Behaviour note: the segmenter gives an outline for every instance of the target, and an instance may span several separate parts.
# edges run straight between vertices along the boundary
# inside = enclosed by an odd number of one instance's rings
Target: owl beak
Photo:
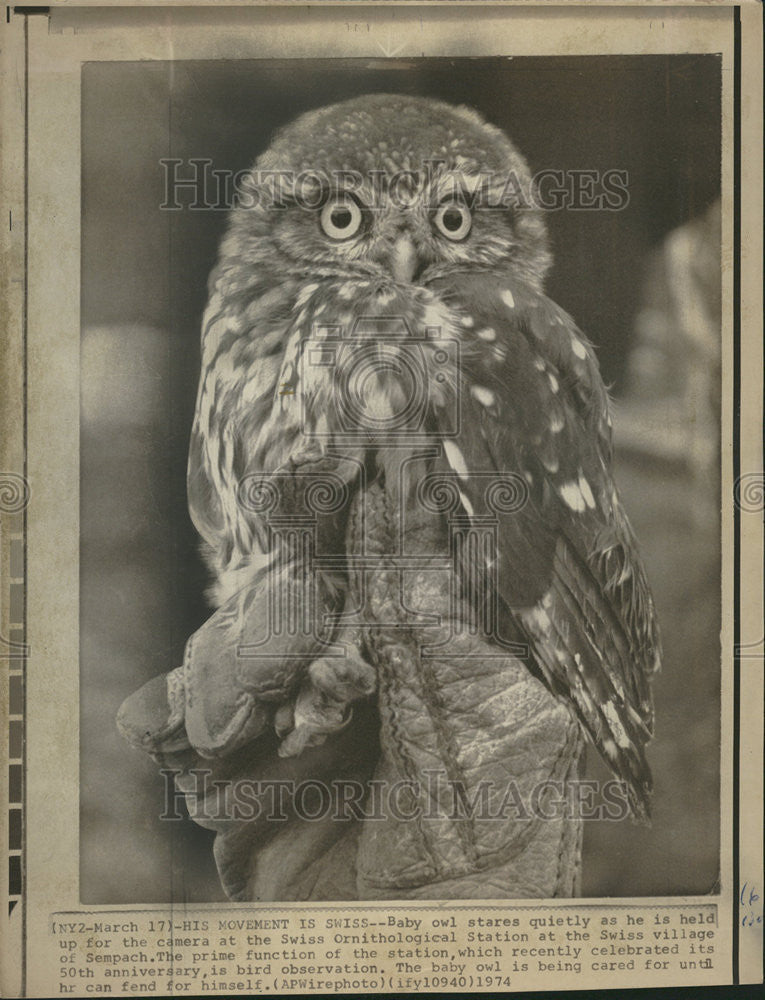
[[[392,248],[390,256],[390,263],[391,271],[395,280],[402,283],[411,283],[422,269],[423,262],[418,255],[417,249],[411,237],[407,233],[398,236]]]

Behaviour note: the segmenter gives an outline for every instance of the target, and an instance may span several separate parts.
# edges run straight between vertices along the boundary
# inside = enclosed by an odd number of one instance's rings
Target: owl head
[[[420,97],[375,93],[311,111],[280,130],[247,176],[221,257],[263,269],[275,282],[310,277],[371,278],[387,283],[421,284],[456,271],[480,268],[507,272],[539,288],[550,263],[545,226],[539,209],[533,203],[529,166],[503,132],[485,122],[474,110]]]

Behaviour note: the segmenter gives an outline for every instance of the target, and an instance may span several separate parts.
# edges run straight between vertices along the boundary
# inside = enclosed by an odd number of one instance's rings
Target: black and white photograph
[[[575,58],[229,61],[85,65],[82,80],[82,448],[81,453],[82,897],[90,902],[682,895],[713,892],[719,883],[720,547],[719,539],[721,63],[714,54]]]
[[[53,3],[10,8],[0,36],[0,170],[9,226],[0,228],[3,390],[0,394],[0,704],[7,707],[8,820],[0,826],[9,911],[0,924],[0,993],[10,996],[443,995],[720,987],[762,980],[764,675],[763,668],[762,5],[458,2],[69,4]]]

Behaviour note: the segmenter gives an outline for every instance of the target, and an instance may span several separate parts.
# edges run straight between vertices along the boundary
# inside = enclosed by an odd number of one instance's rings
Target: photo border
[[[9,236],[5,235],[2,247],[4,255],[11,264],[4,292],[9,308],[10,323],[4,335],[10,348],[6,355],[4,378],[10,389],[3,403],[3,416],[8,418],[8,426],[14,426],[21,434],[11,436],[2,453],[2,468],[6,470],[21,470],[24,482],[29,484],[32,505],[28,515],[26,506],[11,515],[18,519],[12,523],[10,533],[7,526],[8,512],[3,511],[2,530],[2,567],[10,566],[11,555],[9,543],[18,539],[19,535],[23,538],[24,570],[29,566],[32,572],[45,565],[46,571],[54,576],[56,568],[66,569],[68,560],[70,573],[72,552],[71,539],[66,540],[62,550],[51,560],[50,545],[40,547],[42,540],[39,536],[36,542],[30,538],[30,521],[32,526],[32,534],[41,530],[39,526],[42,520],[44,533],[46,528],[43,512],[57,511],[61,501],[60,489],[64,485],[66,497],[70,500],[78,495],[76,485],[72,494],[74,478],[69,470],[64,484],[57,480],[52,489],[41,480],[40,470],[45,468],[44,456],[37,454],[28,455],[27,448],[29,443],[30,421],[38,444],[41,440],[41,429],[55,417],[60,419],[61,409],[61,389],[49,376],[41,379],[35,376],[42,376],[38,366],[31,372],[28,364],[30,351],[29,331],[37,324],[37,330],[50,313],[39,300],[40,289],[46,287],[46,299],[53,300],[57,294],[64,307],[61,313],[71,318],[79,313],[79,300],[73,303],[71,291],[39,268],[39,254],[44,230],[42,213],[50,210],[50,203],[40,204],[41,187],[40,161],[35,157],[34,162],[30,161],[30,149],[40,150],[40,135],[46,134],[43,144],[52,149],[54,145],[51,135],[58,138],[62,148],[70,151],[69,157],[64,156],[60,180],[64,190],[71,190],[74,181],[77,189],[75,203],[79,212],[79,171],[70,170],[73,164],[79,165],[79,133],[77,129],[76,157],[72,161],[73,136],[71,131],[67,134],[61,122],[52,123],[50,119],[50,102],[36,100],[47,93],[53,97],[56,85],[53,78],[68,79],[70,97],[72,92],[71,75],[73,64],[82,59],[75,52],[84,48],[91,51],[95,48],[103,58],[115,58],[102,55],[108,49],[109,41],[103,46],[104,35],[99,36],[98,31],[110,32],[108,28],[95,28],[89,35],[88,20],[109,21],[109,13],[113,13],[120,5],[112,5],[109,11],[87,10],[87,5],[83,5],[82,9],[54,5],[50,21],[39,12],[32,14],[29,8],[14,8],[13,13],[9,12],[6,28],[11,41],[10,50],[15,59],[13,69],[15,76],[13,81],[8,70],[9,62],[3,62],[3,123],[11,127],[12,141],[3,153],[3,180],[4,190],[11,195],[12,213],[21,198],[23,206],[14,219]],[[728,382],[723,387],[723,405],[729,398],[731,410],[728,415],[723,417],[723,460],[724,472],[729,466],[731,475],[723,477],[723,498],[726,497],[726,482],[733,489],[740,480],[742,473],[747,474],[755,470],[761,473],[759,467],[751,464],[756,450],[744,445],[749,436],[746,432],[747,423],[743,422],[744,436],[742,440],[742,406],[746,414],[761,412],[761,387],[752,386],[752,368],[742,369],[742,356],[757,361],[757,346],[749,342],[758,338],[747,336],[742,343],[742,322],[741,293],[743,292],[751,315],[752,309],[750,303],[754,300],[756,316],[757,295],[752,284],[758,272],[757,264],[750,260],[742,261],[741,252],[741,238],[754,229],[756,236],[757,226],[751,213],[748,218],[742,214],[742,198],[750,205],[752,200],[757,204],[758,196],[750,197],[751,188],[749,183],[742,189],[742,175],[744,167],[741,154],[742,130],[746,128],[747,134],[752,135],[751,107],[743,122],[742,93],[742,46],[747,45],[751,67],[761,75],[761,52],[758,66],[749,40],[756,30],[756,11],[752,6],[740,5],[720,5],[714,9],[718,12],[725,10],[732,11],[734,26],[733,51],[733,93],[728,92],[728,100],[732,99],[733,118],[728,123],[728,140],[732,140],[733,157],[727,168],[727,184],[726,179],[726,158],[724,154],[723,190],[726,197],[733,197],[733,205],[724,206],[723,224],[724,228],[724,246],[726,232],[731,228],[732,242],[726,243],[732,253],[730,272],[723,283],[724,287],[731,281],[727,299],[723,297],[723,314],[725,314],[725,303],[732,307],[733,323],[732,332],[732,371],[727,377],[723,366],[723,379]],[[762,703],[762,681],[757,687],[757,679],[744,675],[743,660],[754,659],[743,651],[753,645],[746,639],[753,634],[752,629],[756,616],[757,594],[742,591],[742,574],[755,577],[746,547],[742,545],[742,537],[749,539],[754,535],[761,552],[761,536],[742,514],[740,506],[732,504],[728,517],[724,517],[722,526],[724,551],[723,567],[730,559],[727,542],[732,532],[734,542],[733,553],[732,601],[734,610],[730,651],[736,650],[730,673],[726,669],[726,659],[724,654],[722,668],[723,690],[723,712],[721,778],[727,773],[731,774],[731,781],[721,780],[722,807],[721,820],[724,831],[729,816],[728,836],[721,839],[721,866],[727,848],[731,862],[730,874],[731,888],[740,884],[741,865],[739,835],[743,834],[741,803],[742,799],[751,801],[752,789],[756,790],[754,800],[762,804],[761,775],[759,789],[755,771],[762,760],[762,739],[752,744],[751,738],[742,743],[742,723],[747,722],[746,731],[751,735],[759,735],[752,729],[751,708],[742,712],[742,705]],[[40,836],[39,823],[45,820],[45,811],[41,807],[40,781],[38,777],[41,767],[50,766],[53,758],[67,743],[67,734],[57,722],[54,726],[54,731],[50,732],[50,719],[46,719],[47,725],[43,725],[39,713],[44,703],[41,699],[46,685],[61,684],[50,662],[43,662],[40,676],[26,675],[22,707],[22,723],[25,727],[27,739],[23,741],[21,763],[23,775],[22,788],[22,812],[26,821],[22,824],[21,869],[23,886],[18,909],[22,915],[20,938],[23,959],[20,985],[23,993],[27,986],[27,954],[43,932],[39,914],[31,922],[28,911],[30,902],[27,892],[30,887],[39,888],[40,882],[50,890],[50,874],[46,875],[44,864],[40,874],[36,871],[37,861],[30,867],[30,845],[33,854],[45,850],[45,838]],[[40,595],[38,579],[30,575],[24,606],[23,629],[24,641],[30,643],[30,663],[35,666],[37,648],[46,648],[46,643],[52,643],[56,647],[56,623],[68,620],[68,614],[71,610],[71,601],[50,601],[51,594]],[[130,58],[123,53],[129,52],[131,44],[146,45],[150,58],[161,58],[153,54],[167,44],[168,31],[161,28],[161,18],[147,10],[143,15],[149,23],[148,40],[139,36],[144,32],[144,28],[123,21],[110,43],[120,53],[119,58]],[[752,955],[750,948],[745,947],[742,957],[743,936],[740,932],[740,902],[737,891],[731,891],[732,923],[732,958],[731,979],[733,983],[738,982],[742,975],[747,976],[756,965],[756,956]],[[538,6],[532,6],[535,15],[558,17],[569,20],[579,18],[591,25],[606,17],[603,7],[590,7],[591,13],[584,12],[575,5],[570,5],[563,14],[563,8],[556,7],[545,10]],[[71,388],[78,380],[79,374],[71,364],[70,348],[65,345],[65,350],[60,344],[54,357],[61,362],[66,375],[66,387]],[[57,251],[58,255],[70,259],[72,252],[76,253],[79,261],[79,220],[73,233],[70,229]],[[18,622],[11,620],[11,597],[3,589],[3,603],[0,633],[4,636],[10,634],[6,629],[11,625],[17,626]],[[14,85],[18,80],[18,67],[23,63],[23,123],[19,119],[17,104],[14,100]],[[443,6],[435,4],[422,9],[445,11],[447,20],[451,19],[463,9],[463,4],[451,4]],[[677,19],[685,23],[694,18],[704,21],[701,11],[711,9],[694,6],[692,12],[690,7],[682,8],[684,16]],[[9,943],[4,947],[3,964],[7,965],[7,953],[18,940],[16,921],[10,933],[3,937]],[[75,684],[66,701],[70,712],[75,709],[72,717],[76,718],[79,695],[79,685]],[[399,10],[406,10],[409,5],[370,4],[369,9],[394,13]],[[55,849],[59,854],[68,847],[71,851],[72,835],[61,837],[61,830],[56,830],[58,842]],[[722,766],[725,759],[725,745],[727,737],[732,740],[733,750],[729,768]],[[347,5],[342,8],[342,20],[346,19],[353,10],[365,10],[364,17],[373,17],[364,7]],[[679,7],[655,4],[662,7],[662,17],[671,22],[671,15],[678,11]],[[43,63],[34,61],[40,58],[40,52],[53,57],[52,70],[43,69]],[[761,154],[758,163],[748,165],[749,172],[759,176],[761,185],[762,161]],[[259,11],[264,12],[270,8],[285,11],[292,5],[258,5]],[[67,875],[62,888],[64,895],[73,889],[71,876]],[[747,819],[746,826],[748,833],[746,843],[750,843],[755,824]],[[524,5],[513,5],[512,17],[521,16],[518,11],[529,9]],[[54,531],[57,542],[63,538],[61,532],[56,530],[56,526],[47,525],[48,532]],[[216,21],[222,21],[224,5],[221,5],[213,16]],[[36,738],[44,734],[48,742],[43,747]],[[625,10],[627,18],[638,10],[634,6]],[[726,444],[729,439],[733,444],[730,455],[726,455]],[[743,34],[744,21],[747,21],[748,38],[744,41]],[[78,869],[79,852],[75,850],[74,857],[75,861],[74,868]],[[497,4],[492,7],[509,11],[510,7],[502,4]],[[727,635],[730,628],[723,620],[723,637]],[[759,567],[759,595],[762,593],[761,567]],[[753,755],[754,761],[746,761],[742,759],[745,754]],[[18,578],[9,573],[11,585],[18,582]],[[354,904],[341,907],[347,910],[351,905],[356,908],[361,905],[371,906],[371,904]],[[729,420],[730,435],[726,439],[725,426]],[[23,193],[19,192],[20,174],[23,179]],[[21,274],[21,298],[19,294],[20,289],[13,285],[19,283],[19,274]],[[220,908],[219,903],[197,908]],[[74,827],[74,842],[78,841],[76,821]],[[647,905],[645,900],[638,899],[634,905]],[[726,602],[724,592],[723,609],[730,606],[730,601]],[[181,12],[176,8],[171,19],[175,19]],[[59,42],[64,46],[64,51],[55,49]],[[41,616],[50,615],[52,611],[54,616],[41,621]],[[79,391],[74,394],[75,402],[79,404]],[[194,32],[187,25],[180,30]],[[722,906],[723,898],[722,892],[717,902]],[[620,905],[628,905],[628,900],[620,900]],[[758,875],[762,887],[762,868]],[[290,908],[291,904],[284,904],[280,909]],[[23,128],[23,136],[19,137],[19,127]],[[79,431],[79,413],[75,425]],[[761,277],[761,254],[759,260],[759,272]],[[73,565],[77,565],[77,556],[75,552]],[[19,157],[19,144],[24,154]],[[24,162],[19,172],[19,159]],[[31,466],[38,475],[30,474]],[[762,824],[760,818],[759,832],[761,837]],[[176,58],[192,58],[188,54]],[[730,688],[726,695],[726,679]],[[317,11],[319,5],[309,5]],[[761,190],[758,202],[761,209]],[[576,7],[577,13],[575,18],[572,12]],[[30,82],[30,68],[34,77]],[[79,76],[75,86],[79,90]],[[748,322],[752,323],[752,317],[748,314]],[[78,767],[74,768],[74,777],[78,772]],[[724,89],[723,102],[725,106],[726,98]],[[724,586],[726,573],[724,568],[723,579]],[[199,32],[210,31],[202,27]],[[79,337],[79,324],[75,325]],[[75,358],[79,365],[79,352]],[[7,978],[7,973],[3,971],[3,979]],[[93,912],[110,912],[100,909]],[[229,44],[236,40],[227,38]],[[743,371],[745,384],[741,383]],[[30,921],[33,925],[31,933],[29,926]],[[226,904],[227,908],[238,904]],[[162,906],[150,908],[162,910]],[[63,712],[65,716],[69,719],[69,713]],[[20,427],[17,422],[20,416],[21,420]],[[757,126],[753,129],[756,137]],[[435,15],[427,15],[437,20]],[[757,388],[760,393],[758,403]],[[75,662],[79,667],[79,657]],[[729,812],[728,804],[733,804]],[[725,110],[722,117],[725,123]],[[72,800],[78,799],[76,793]],[[723,503],[723,512],[727,508]],[[31,556],[27,560],[27,551]],[[39,339],[34,346],[39,346]],[[747,695],[753,696],[748,701]],[[76,878],[74,887],[76,895]],[[51,123],[54,127],[51,134]],[[723,276],[727,273],[724,267]],[[58,19],[59,27],[55,27]],[[69,427],[68,421],[63,422]],[[43,790],[46,783],[42,782]],[[42,132],[47,127],[47,133]],[[731,125],[733,132],[730,136]],[[136,908],[126,907],[131,910]]]

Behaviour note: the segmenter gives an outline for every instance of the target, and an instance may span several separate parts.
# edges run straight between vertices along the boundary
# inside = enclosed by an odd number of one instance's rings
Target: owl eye
[[[449,201],[440,205],[436,211],[434,218],[434,223],[439,232],[448,239],[454,241],[464,240],[470,232],[472,225],[472,216],[467,207],[459,202]]]
[[[335,240],[345,240],[350,238],[358,232],[362,222],[362,213],[360,207],[351,197],[332,198],[326,202],[321,211],[320,220],[321,227],[326,235]]]

